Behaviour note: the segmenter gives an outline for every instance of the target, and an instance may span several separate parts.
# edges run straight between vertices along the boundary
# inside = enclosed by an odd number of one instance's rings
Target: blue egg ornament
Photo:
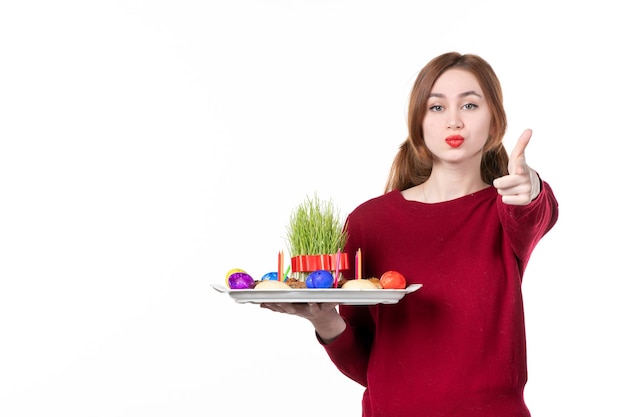
[[[277,281],[278,280],[278,276],[277,272],[269,272],[262,276],[261,280],[273,280]]]
[[[331,288],[334,283],[334,279],[333,274],[326,270],[317,270],[310,273],[306,280],[306,284],[307,288]]]

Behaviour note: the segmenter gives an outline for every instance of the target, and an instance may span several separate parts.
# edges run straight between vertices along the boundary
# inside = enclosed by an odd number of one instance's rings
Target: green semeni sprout
[[[313,197],[308,197],[292,211],[289,224],[287,228],[287,239],[291,256],[332,254],[343,249],[348,235],[343,229],[343,222],[339,211],[334,205],[333,200],[321,200],[316,193]]]

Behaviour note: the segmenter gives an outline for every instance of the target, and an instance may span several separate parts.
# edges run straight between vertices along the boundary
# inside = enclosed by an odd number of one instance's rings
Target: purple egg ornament
[[[254,279],[248,274],[244,272],[235,272],[229,276],[228,281],[230,289],[250,289],[254,287]]]

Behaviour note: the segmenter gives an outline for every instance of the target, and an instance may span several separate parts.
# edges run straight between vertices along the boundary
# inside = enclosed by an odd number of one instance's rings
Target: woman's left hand
[[[493,184],[502,198],[503,203],[513,205],[527,205],[538,196],[540,189],[540,181],[537,173],[527,165],[525,158],[525,149],[529,142],[532,135],[532,130],[528,129],[523,132],[509,157],[508,170],[509,174],[494,180]]]

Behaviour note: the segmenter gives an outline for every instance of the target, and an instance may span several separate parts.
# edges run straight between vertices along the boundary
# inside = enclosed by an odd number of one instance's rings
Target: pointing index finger
[[[515,159],[519,157],[523,157],[526,148],[529,142],[532,135],[532,129],[526,129],[521,135],[518,140],[516,144],[509,157],[511,159]]]

